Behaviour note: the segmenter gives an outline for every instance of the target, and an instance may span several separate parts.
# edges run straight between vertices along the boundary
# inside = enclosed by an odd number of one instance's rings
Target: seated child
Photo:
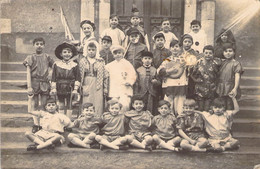
[[[114,14],[112,14],[109,18],[109,20],[110,28],[105,29],[102,33],[100,37],[103,39],[105,35],[106,36],[110,36],[112,40],[112,45],[118,45],[122,46],[125,38],[125,35],[123,31],[118,28],[119,20],[118,16]]]
[[[178,116],[178,122],[177,126],[179,133],[179,134],[183,139],[181,142],[181,146],[184,150],[193,151],[202,151],[200,152],[206,151],[206,147],[208,146],[208,141],[206,138],[204,131],[204,125],[203,120],[200,114],[196,113],[197,111],[194,110],[197,105],[197,104],[194,100],[190,99],[186,99],[184,102],[183,114],[182,114]]]
[[[122,110],[123,112],[128,111],[130,106],[131,98],[133,95],[133,86],[136,80],[136,72],[134,68],[130,62],[123,58],[124,50],[125,49],[121,46],[112,46],[111,49],[112,52],[115,60],[105,66],[105,68],[109,74],[109,88],[108,97],[118,99],[121,104],[123,105]]]
[[[164,59],[165,59],[170,56],[171,56],[171,51],[167,48],[164,46],[166,41],[165,42],[165,37],[163,33],[158,33],[154,36],[153,40],[154,38],[155,45],[155,49],[153,51],[153,57],[154,55],[153,64],[155,68],[158,68],[160,66]]]
[[[142,66],[141,57],[142,52],[144,51],[148,51],[146,46],[142,43],[140,41],[140,37],[141,35],[137,28],[130,28],[127,33],[127,36],[128,34],[130,40],[128,48],[126,50],[125,58],[133,65],[135,69],[140,68],[138,67]]]
[[[127,119],[126,118],[122,112],[121,113],[122,104],[117,101],[119,100],[116,100],[112,99],[107,102],[107,104],[109,112],[105,112],[101,117],[102,122],[106,125],[100,130],[103,134],[102,136],[98,135],[96,137],[96,141],[103,145],[113,149],[124,149],[127,147],[121,146],[128,142],[128,138],[124,137],[125,133],[125,124]],[[102,151],[102,147],[101,145],[101,149]]]
[[[186,97],[187,89],[187,81],[186,68],[185,66],[186,62],[184,56],[183,58],[181,47],[178,41],[174,40],[170,43],[170,47],[172,54],[172,55],[163,61],[159,68],[157,69],[159,76],[162,80],[162,88],[165,101],[166,100],[170,102],[172,112],[174,108],[174,111],[175,115],[181,114],[183,110],[183,103]]]
[[[35,143],[36,144],[28,146],[27,151],[37,150],[49,147],[50,146],[54,147],[54,144],[58,143],[62,143],[66,140],[65,139],[62,135],[63,132],[64,134],[64,127],[72,127],[73,124],[71,122],[69,118],[65,115],[57,112],[57,107],[55,99],[48,99],[46,104],[45,107],[45,111],[38,111],[28,112],[31,114],[40,118],[40,124],[42,127],[42,129],[35,133],[27,132],[25,134],[26,137],[31,141]]]
[[[205,122],[205,125],[206,131],[209,136],[209,142],[215,151],[222,151],[235,149],[239,148],[240,145],[238,140],[234,139],[231,134],[231,129],[233,118],[233,117],[239,110],[239,106],[235,97],[230,94],[230,96],[233,102],[234,106],[234,110],[226,110],[224,100],[221,98],[217,98],[213,101],[212,105],[211,110],[213,114],[203,111],[205,112],[200,112],[198,111],[197,113],[201,114]]]
[[[145,102],[147,111],[148,109],[154,116],[156,112],[157,114],[156,107],[156,103],[158,91],[157,89],[161,83],[160,82],[157,78],[156,68],[152,66],[153,55],[151,52],[145,51],[142,54],[142,61],[143,65],[137,69],[137,71],[138,77],[135,85],[135,89],[134,93],[141,95],[144,98]]]
[[[176,128],[177,119],[175,117],[172,113],[170,109],[171,106],[169,102],[164,100],[160,100],[162,101],[159,101],[158,110],[160,114],[154,117],[153,120],[153,125],[155,126],[154,131],[153,139],[156,143],[158,145],[163,148],[168,149],[174,151],[179,151],[179,149],[175,147],[178,146],[180,144],[181,140],[181,138],[177,135]]]
[[[102,45],[102,49],[100,51],[100,56],[105,62],[105,64],[107,64],[113,61],[114,60],[113,55],[110,49],[110,48],[112,44],[112,40],[110,36],[104,36],[102,39],[101,43]]]
[[[195,95],[196,95],[195,99],[197,102],[199,107],[199,111],[209,111],[210,105],[216,95],[216,83],[219,70],[219,67],[222,61],[218,58],[213,58],[214,50],[213,46],[209,45],[208,45],[204,47],[203,52],[204,57],[202,57],[194,68],[191,77],[193,79],[195,83]]]
[[[153,139],[151,135],[152,134],[149,129],[151,127],[153,115],[148,111],[143,110],[144,106],[144,102],[142,97],[137,95],[132,97],[132,104],[133,110],[131,110],[127,112],[125,112],[125,116],[129,118],[129,135],[125,136],[128,138],[129,144],[135,147],[146,149],[151,151],[152,150],[151,146],[150,146],[153,141]]]
[[[70,133],[68,136],[69,141],[74,145],[79,146],[85,148],[91,148],[91,144],[95,141],[96,134],[99,134],[99,128],[98,124],[100,124],[101,123],[100,118],[96,117],[95,116],[95,109],[92,103],[85,103],[82,107],[82,114],[74,121],[73,128],[73,133]]]
[[[190,35],[192,36],[194,42],[192,46],[193,49],[199,53],[202,53],[203,49],[203,47],[207,45],[207,36],[204,30],[201,29],[201,25],[200,21],[196,20],[193,20],[190,24],[190,28],[191,30],[189,34]]]

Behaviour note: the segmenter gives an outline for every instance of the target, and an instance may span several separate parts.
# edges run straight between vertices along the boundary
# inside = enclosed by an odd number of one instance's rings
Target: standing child
[[[102,33],[100,37],[103,38],[105,36],[110,36],[112,40],[112,45],[118,45],[122,46],[125,38],[125,35],[123,31],[122,31],[118,28],[119,20],[118,16],[114,14],[112,14],[109,19],[110,27],[110,28],[105,29]]]
[[[104,95],[107,95],[108,91],[107,84],[108,86],[108,75],[105,69],[105,63],[103,59],[99,57],[99,46],[97,42],[95,41],[88,41],[85,45],[83,51],[84,58],[81,59],[79,66],[80,71],[82,88],[83,96],[83,104],[86,103],[93,103],[96,111],[97,115],[100,116],[103,114],[103,103]]]
[[[164,46],[166,49],[170,49],[170,43],[174,40],[178,40],[178,39],[175,34],[170,31],[171,30],[171,26],[170,21],[168,18],[164,18],[161,24],[161,29],[163,30],[157,33],[163,33],[163,34],[165,38],[165,42]]]
[[[160,85],[160,82],[157,78],[156,68],[152,66],[153,55],[151,52],[145,51],[142,54],[142,61],[143,65],[137,69],[137,73],[138,77],[137,79],[135,88],[136,88],[134,93],[141,95],[144,99],[145,101],[146,109],[150,111],[153,115],[157,114],[157,111],[155,110],[156,106],[157,94],[158,94],[157,90],[159,85]]]
[[[153,51],[154,60],[153,61],[154,67],[157,68],[160,66],[164,59],[165,59],[170,56],[171,56],[171,51],[169,49],[165,48],[165,37],[163,33],[157,33],[154,37],[155,47],[156,47]]]
[[[125,116],[129,118],[130,119],[129,124],[129,134],[131,134],[127,136],[128,140],[130,140],[130,145],[140,148],[150,150],[152,150],[150,145],[153,141],[153,139],[151,135],[152,134],[149,129],[151,127],[153,115],[147,110],[143,110],[144,106],[144,102],[142,97],[137,95],[132,98],[132,104],[133,110],[131,110],[125,113]]]
[[[226,110],[225,107],[225,102],[221,98],[217,98],[213,101],[212,105],[211,110],[213,114],[208,113],[210,112],[203,112],[197,111],[199,112],[196,112],[201,114],[205,122],[205,125],[206,131],[209,136],[209,142],[215,151],[224,151],[230,149],[234,149],[239,148],[239,141],[233,138],[231,134],[231,129],[233,120],[233,116],[239,111],[239,106],[236,99],[234,95],[230,95],[232,101],[234,105],[234,110]]]
[[[139,42],[145,45],[148,51],[150,51],[150,47],[147,33],[145,32],[144,28],[141,27],[140,24],[141,19],[139,15],[139,10],[136,8],[132,8],[132,15],[130,19],[131,24],[132,25],[128,27],[125,31],[125,32],[127,35],[125,41],[125,48],[129,43],[129,37],[130,39],[128,32],[131,28],[133,28],[137,29],[140,35],[140,39]]]
[[[202,53],[203,51],[203,47],[207,45],[207,36],[204,30],[201,29],[201,25],[200,21],[196,20],[193,20],[190,24],[190,28],[191,30],[189,34],[190,35],[192,36],[194,42],[192,46],[193,49],[199,53]]]
[[[85,44],[89,41],[97,40],[96,39],[94,35],[94,32],[96,28],[94,23],[89,20],[83,20],[80,24],[80,26],[85,36],[82,40],[81,45],[82,45],[81,48],[84,48]]]
[[[206,151],[206,147],[208,146],[208,141],[206,138],[204,131],[204,122],[201,115],[197,113],[196,113],[195,109],[197,105],[196,101],[191,99],[187,99],[184,103],[184,109],[182,114],[178,116],[178,122],[177,127],[180,135],[183,139],[181,143],[181,147],[185,150],[192,151]]]
[[[163,148],[168,149],[174,151],[179,151],[179,149],[175,147],[178,146],[180,144],[181,140],[181,138],[177,135],[176,126],[177,120],[170,110],[171,105],[168,101],[162,100],[160,100],[158,106],[158,110],[160,114],[154,117],[153,120],[153,125],[155,126],[154,131],[153,139],[156,143],[158,145]]]
[[[158,73],[162,80],[163,95],[165,95],[165,100],[169,101],[171,104],[171,110],[175,109],[174,110],[174,113],[177,115],[182,113],[183,106],[183,102],[186,96],[187,90],[187,81],[185,65],[185,60],[182,54],[182,52],[181,47],[178,41],[174,40],[170,43],[170,47],[172,54],[172,55],[163,61],[161,65],[157,70]]]
[[[101,43],[102,45],[102,49],[100,51],[100,56],[105,62],[105,64],[107,64],[113,61],[114,60],[113,55],[110,49],[110,48],[112,44],[112,40],[110,36],[104,36],[102,39]]]
[[[204,57],[200,59],[196,66],[194,68],[193,72],[191,76],[195,83],[195,88],[196,100],[198,104],[200,112],[201,111],[209,111],[210,105],[211,101],[212,102],[216,95],[216,83],[219,70],[219,65],[221,64],[221,60],[218,58],[213,58],[214,53],[214,49],[212,45],[208,45],[204,47],[203,51]]]
[[[28,69],[30,69],[31,76],[30,78],[31,84],[31,88],[28,88],[28,95],[33,95],[32,111],[40,109],[39,104],[40,102],[42,106],[46,104],[46,101],[49,94],[50,89],[49,78],[49,68],[51,68],[54,62],[52,58],[47,54],[42,52],[45,46],[45,42],[44,39],[40,37],[33,40],[33,47],[35,48],[35,52],[31,55],[27,56],[23,63],[27,68]],[[40,128],[39,123],[39,118],[38,120],[36,116],[33,116],[34,125],[32,129],[33,133],[37,132]],[[41,99],[40,101],[39,99],[39,95]]]
[[[85,148],[91,148],[91,144],[95,141],[96,134],[99,134],[99,128],[98,124],[100,124],[101,123],[100,118],[95,116],[95,108],[93,104],[91,103],[85,103],[82,107],[82,114],[74,121],[73,128],[73,133],[71,133],[68,135],[68,139],[69,139],[71,144]]]
[[[27,151],[37,150],[49,147],[50,146],[54,147],[54,144],[58,143],[62,143],[66,140],[65,139],[62,135],[63,132],[64,134],[64,127],[70,127],[73,125],[68,117],[62,114],[57,112],[57,107],[55,99],[47,99],[45,107],[45,111],[37,111],[29,112],[32,114],[37,117],[41,118],[40,123],[42,127],[43,128],[35,133],[27,132],[25,134],[27,138],[36,144],[28,146]]]
[[[216,92],[224,101],[226,110],[232,110],[233,108],[232,101],[229,96],[230,95],[234,97],[238,98],[242,95],[241,94],[239,86],[241,74],[243,73],[243,69],[241,64],[237,61],[234,58],[235,54],[235,50],[233,45],[231,44],[225,44],[223,48],[224,50],[223,54],[226,60],[223,61],[220,68],[219,73],[217,88]]]
[[[109,112],[105,112],[102,116],[101,118],[103,122],[105,125],[101,130],[101,131],[103,134],[102,136],[98,135],[96,136],[96,140],[101,144],[113,149],[125,149],[126,147],[121,146],[124,145],[128,141],[126,137],[124,136],[125,134],[125,124],[127,119],[126,118],[122,112],[121,113],[122,104],[119,103],[118,100],[114,100],[112,99],[107,102]]]
[[[71,118],[72,114],[72,109],[71,105],[72,99],[72,95],[78,95],[78,91],[80,84],[80,78],[79,69],[77,63],[76,63],[70,59],[77,54],[77,49],[72,45],[68,43],[65,42],[61,44],[55,49],[55,54],[58,59],[61,59],[58,61],[56,61],[53,67],[51,90],[50,94],[53,95],[57,95],[57,96],[59,103],[59,112],[64,114],[66,109],[66,113],[69,118]]]
[[[134,68],[130,62],[123,58],[124,50],[125,49],[121,46],[112,46],[111,49],[112,52],[115,60],[105,66],[105,67],[109,74],[109,88],[108,97],[116,99],[118,99],[121,104],[123,105],[122,109],[123,113],[124,111],[128,111],[129,109],[131,98],[133,95],[133,86],[136,81],[136,72]]]
[[[147,51],[147,47],[143,44],[140,41],[140,37],[141,35],[139,31],[135,28],[130,28],[127,33],[130,39],[129,45],[126,52],[125,57],[134,67],[136,69],[142,66],[141,57],[141,55],[143,51]]]

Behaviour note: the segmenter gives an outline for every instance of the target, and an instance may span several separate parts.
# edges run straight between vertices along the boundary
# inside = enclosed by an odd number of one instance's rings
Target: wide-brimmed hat
[[[139,30],[136,28],[131,28],[127,31],[127,35],[130,36],[132,34],[140,34]]]
[[[84,24],[88,24],[92,26],[94,32],[96,28],[94,23],[89,20],[83,20],[80,24],[81,29]]]
[[[112,53],[114,53],[114,51],[120,50],[124,53],[125,52],[125,48],[119,45],[112,45],[114,46],[110,46],[112,47],[110,48]]]
[[[62,60],[63,59],[60,54],[61,54],[62,50],[66,48],[72,49],[71,50],[73,55],[72,56],[72,57],[76,55],[77,55],[77,50],[75,46],[69,43],[65,42],[57,46],[55,50],[55,54],[57,58]]]

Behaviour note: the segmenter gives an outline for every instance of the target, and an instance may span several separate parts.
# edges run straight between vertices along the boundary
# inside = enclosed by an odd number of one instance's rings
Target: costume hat
[[[112,53],[114,53],[114,51],[120,50],[124,53],[125,52],[125,48],[119,45],[112,45],[114,46],[110,46],[112,47],[110,48]]]
[[[143,51],[141,55],[141,57],[148,57],[153,58],[153,53],[152,53],[148,51]]]
[[[112,41],[111,37],[106,35],[106,37],[105,35],[102,39],[102,41],[105,40],[112,42]]]
[[[84,24],[88,24],[92,26],[94,32],[96,28],[94,23],[89,20],[83,20],[80,24],[81,29]]]
[[[72,56],[72,57],[76,55],[77,55],[77,50],[75,46],[69,43],[65,42],[57,46],[55,50],[55,54],[57,58],[62,60],[63,59],[60,54],[61,54],[62,50],[66,48],[72,49],[71,50],[73,55]]]

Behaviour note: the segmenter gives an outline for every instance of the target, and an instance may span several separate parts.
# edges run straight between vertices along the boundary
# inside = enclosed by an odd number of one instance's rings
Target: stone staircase
[[[26,152],[26,148],[30,143],[24,136],[25,131],[30,131],[33,124],[31,116],[27,114],[27,101],[26,78],[26,70],[22,63],[23,62],[1,62],[1,103],[1,111],[0,115],[1,119],[1,146],[2,152],[15,152],[24,153]],[[260,82],[260,68],[254,67],[247,67],[241,81],[242,94],[243,94],[242,98],[239,100],[240,110],[234,118],[233,129],[233,136],[242,142],[240,150],[224,153],[258,154],[260,154]],[[65,152],[72,150],[65,145],[54,150],[56,151]],[[132,149],[134,150],[126,150],[132,152],[147,152],[143,150]],[[72,151],[95,151],[93,150],[89,150],[75,149]],[[155,150],[158,151],[167,151],[165,150]]]

